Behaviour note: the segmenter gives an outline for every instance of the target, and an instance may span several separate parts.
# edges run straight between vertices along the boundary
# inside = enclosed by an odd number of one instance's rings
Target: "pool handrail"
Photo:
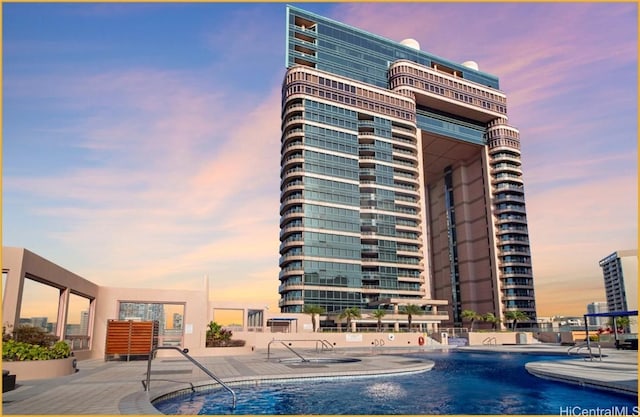
[[[497,345],[497,338],[495,337],[486,337],[482,342],[483,345]]]
[[[571,346],[567,349],[567,354],[570,355],[572,350],[575,349],[575,354],[578,354],[581,349],[586,347],[589,353],[589,361],[593,361],[592,344],[586,341],[581,343]],[[598,355],[599,361],[602,361],[602,356],[601,345],[599,344],[595,344],[598,348]],[[585,356],[584,360],[586,361],[587,359]]]
[[[149,392],[150,386],[151,366],[152,360],[157,350],[164,349],[171,349],[176,350],[182,354],[186,358],[195,365],[199,367],[202,371],[218,383],[225,389],[231,393],[233,398],[233,402],[232,409],[236,409],[237,399],[235,392],[215,375],[205,367],[189,355],[188,354],[189,349],[173,346],[160,346],[153,348],[148,357],[148,360],[146,378],[146,384],[144,380],[142,383],[146,392]]]
[[[288,349],[301,359],[304,362],[308,362],[309,360],[305,358],[291,347],[284,343],[287,342],[316,342],[316,353],[318,350],[318,343],[320,343],[322,347],[322,350],[333,350],[333,345],[328,341],[324,339],[273,339],[268,343],[267,352],[267,360],[271,359],[270,358],[270,352],[271,344],[275,342],[281,343],[284,347]]]

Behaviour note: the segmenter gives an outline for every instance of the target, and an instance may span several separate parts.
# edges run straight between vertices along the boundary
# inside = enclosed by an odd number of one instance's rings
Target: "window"
[[[26,276],[24,280],[23,291],[23,299],[20,307],[19,324],[24,324],[42,328],[51,333],[56,334],[58,310],[60,295],[60,289],[47,284],[42,283]]]
[[[184,304],[133,302],[120,302],[118,317],[121,320],[138,320],[142,321],[157,320],[159,323],[159,346],[181,346],[184,326]]]
[[[89,337],[92,333],[89,327],[90,319],[90,312],[91,300],[83,296],[70,293],[67,314],[67,321],[65,325],[65,339],[73,349],[89,349]]]
[[[217,308],[213,310],[213,318],[216,323],[224,327],[233,329],[242,330],[244,326],[244,311],[241,309],[233,309]]]

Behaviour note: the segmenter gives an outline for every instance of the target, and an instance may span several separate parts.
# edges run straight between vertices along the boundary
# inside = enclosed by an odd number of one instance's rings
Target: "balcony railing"
[[[90,336],[86,335],[65,335],[65,340],[70,347],[72,351],[79,350],[86,350],[90,349],[89,343],[90,341]]]

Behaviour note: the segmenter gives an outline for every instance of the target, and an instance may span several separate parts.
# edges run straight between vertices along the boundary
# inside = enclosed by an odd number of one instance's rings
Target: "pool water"
[[[154,403],[155,407],[164,414],[235,414],[239,415],[344,414],[356,415],[419,414],[554,414],[574,415],[585,412],[622,415],[637,414],[637,397],[541,379],[527,373],[523,365],[530,361],[566,359],[566,356],[548,356],[513,354],[494,354],[459,352],[436,352],[403,356],[435,360],[435,366],[431,371],[415,374],[366,378],[295,382],[233,387],[237,397],[237,407],[232,410],[231,394],[219,389],[176,397]]]

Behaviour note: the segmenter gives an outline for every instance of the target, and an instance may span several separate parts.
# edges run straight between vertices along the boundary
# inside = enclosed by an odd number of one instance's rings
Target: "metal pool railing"
[[[297,356],[304,362],[309,361],[291,347],[291,343],[287,344],[286,342],[316,342],[316,352],[321,351],[329,350],[333,350],[333,346],[329,341],[322,339],[314,339],[308,340],[302,339],[298,340],[290,339],[283,339],[281,340],[277,339],[273,339],[268,343],[267,354],[267,360],[271,359],[270,358],[271,344],[274,343],[278,343],[278,342]]]
[[[497,341],[496,337],[486,337],[482,342],[483,345],[497,345]]]
[[[205,367],[189,355],[188,354],[188,349],[182,349],[178,347],[168,346],[161,346],[153,349],[150,353],[148,359],[147,371],[146,376],[146,380],[142,382],[144,388],[147,393],[150,388],[151,364],[156,351],[162,349],[171,349],[176,350],[179,352],[191,362],[202,370],[206,374],[218,383],[225,389],[231,393],[233,398],[233,403],[232,408],[235,409],[236,408],[237,400],[235,392]]]
[[[572,355],[571,354],[574,349],[576,350],[572,353],[579,354],[579,352],[582,348],[586,348],[588,350],[589,354],[589,361],[593,361],[592,345],[591,343],[583,342],[584,343],[577,344],[568,348],[567,353],[568,355]],[[601,345],[599,344],[595,344],[598,348],[598,355],[599,361],[602,361],[602,356]],[[585,362],[587,360],[586,356],[585,358]]]

